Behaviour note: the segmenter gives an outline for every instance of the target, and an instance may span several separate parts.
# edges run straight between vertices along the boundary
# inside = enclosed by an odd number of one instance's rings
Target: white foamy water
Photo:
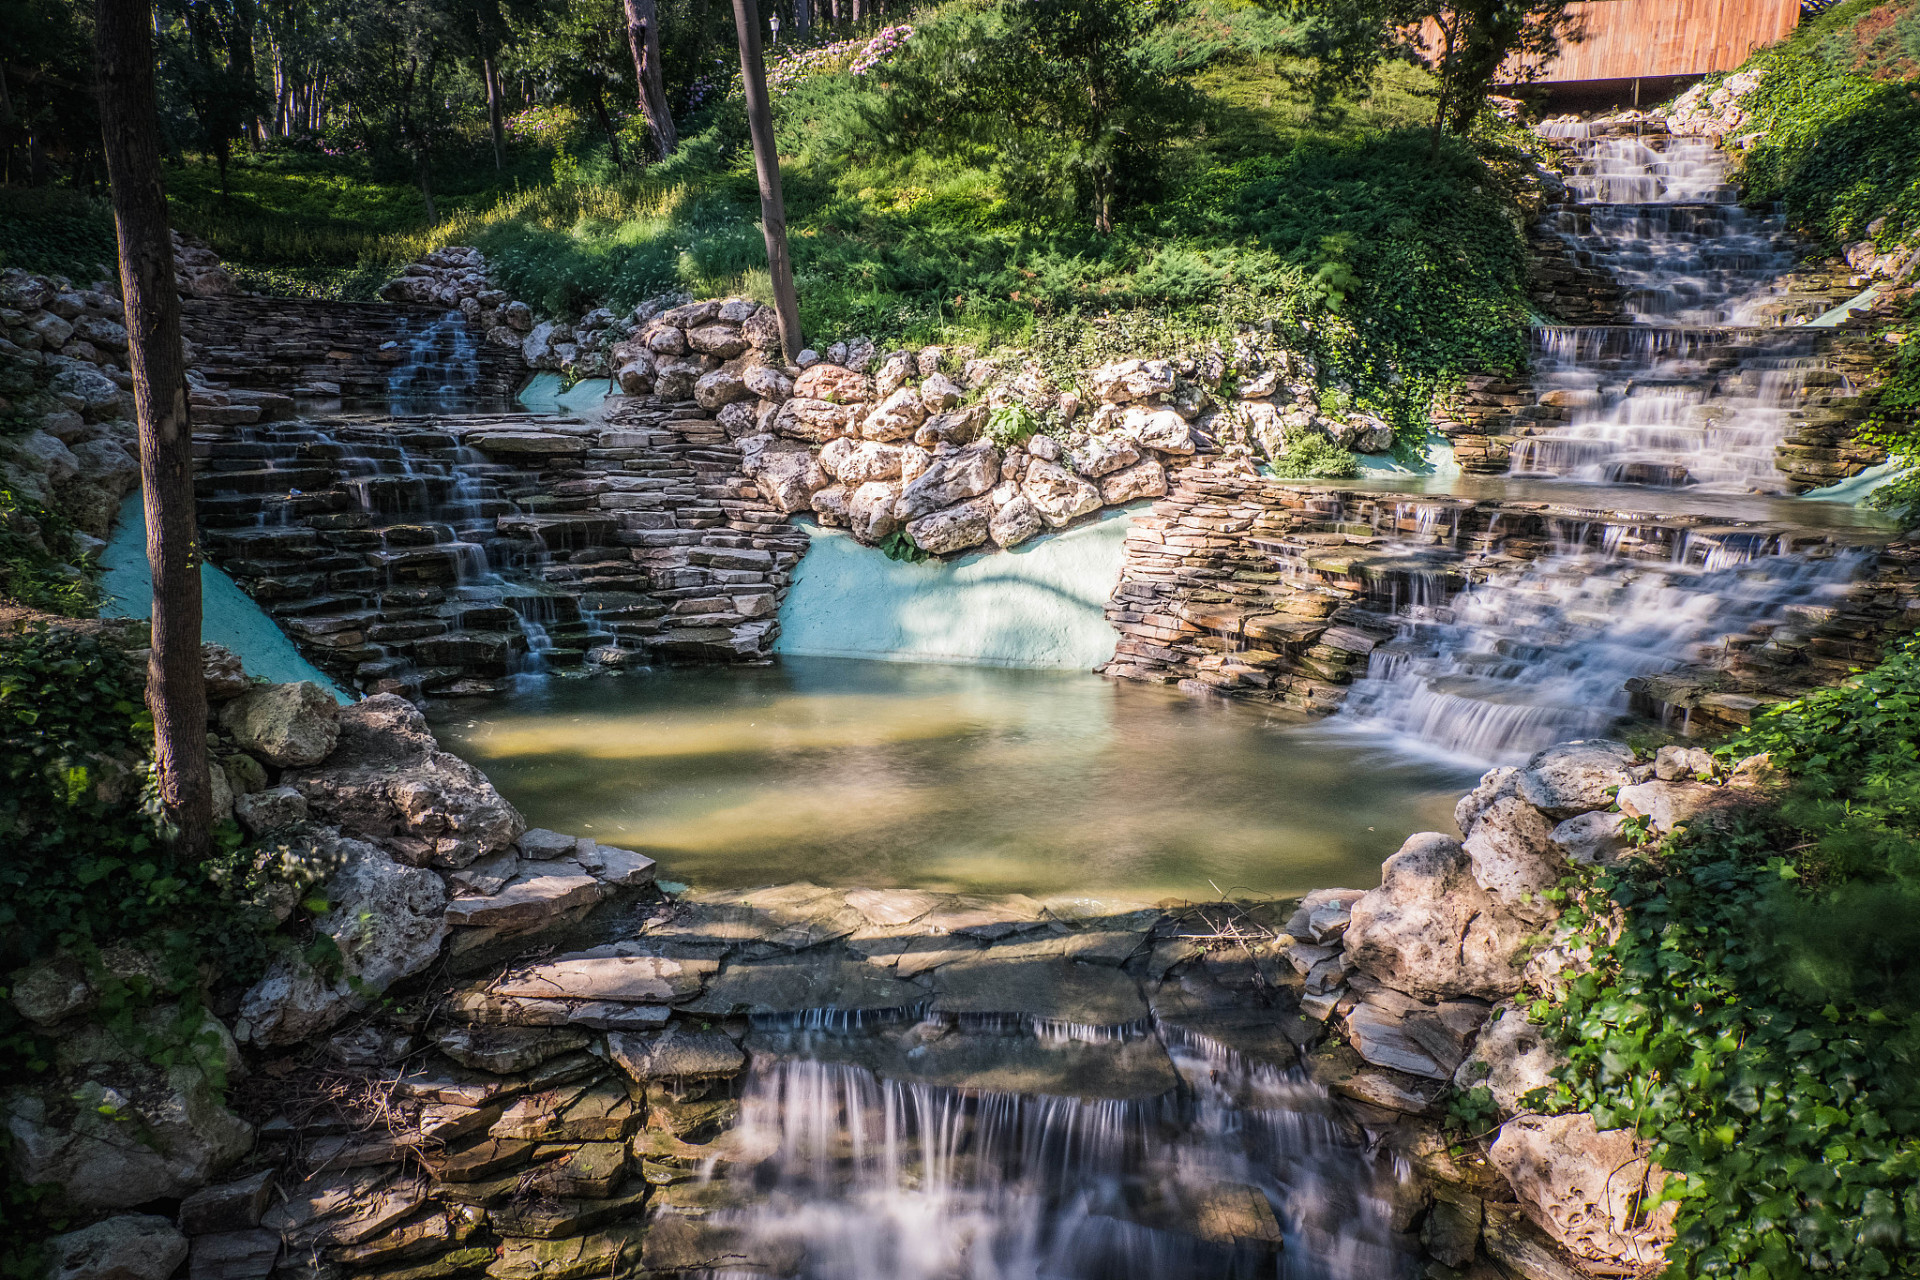
[[[1171,1034],[1168,1048],[1185,1087],[1151,1099],[1091,1099],[961,1089],[885,1079],[860,1066],[798,1058],[755,1061],[732,1140],[743,1157],[727,1176],[746,1204],[715,1216],[741,1233],[741,1251],[758,1264],[752,1272],[717,1272],[714,1279],[780,1274],[803,1280],[1221,1280],[1254,1276],[1298,1280],[1394,1280],[1412,1275],[1413,1261],[1391,1233],[1388,1192],[1395,1173],[1360,1149],[1335,1122],[1327,1095],[1298,1072],[1251,1066],[1209,1042]]]
[[[1782,217],[1742,209],[1727,178],[1727,157],[1703,138],[1597,136],[1579,122],[1554,122],[1541,131],[1573,142],[1579,157],[1566,183],[1576,202],[1556,212],[1552,226],[1583,265],[1604,271],[1622,286],[1630,327],[1549,327],[1536,330],[1534,373],[1543,403],[1567,410],[1568,423],[1520,440],[1512,450],[1511,474],[1591,483],[1696,486],[1719,491],[1781,491],[1785,480],[1774,464],[1775,449],[1787,436],[1809,372],[1822,367],[1811,335],[1777,328],[1763,315],[1776,281],[1795,261]]]
[[[1367,676],[1355,682],[1342,721],[1466,761],[1519,764],[1537,750],[1564,740],[1603,735],[1630,709],[1625,682],[1724,653],[1732,646],[1759,644],[1799,606],[1832,604],[1868,563],[1863,553],[1819,557],[1777,554],[1777,540],[1769,535],[1732,535],[1683,542],[1675,562],[1662,563],[1591,553],[1560,554],[1470,587],[1443,606],[1402,610],[1400,635],[1373,651]],[[1632,534],[1625,526],[1603,530],[1602,546],[1615,548]],[[1584,545],[1589,530],[1574,530],[1568,540]]]

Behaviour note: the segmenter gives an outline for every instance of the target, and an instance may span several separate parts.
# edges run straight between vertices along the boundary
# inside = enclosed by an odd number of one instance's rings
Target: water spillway
[[[1727,177],[1727,158],[1707,140],[1652,133],[1622,136],[1607,126],[1565,123],[1543,127],[1543,133],[1573,147],[1572,202],[1560,207],[1549,223],[1582,266],[1609,274],[1623,290],[1626,326],[1546,327],[1535,332],[1535,385],[1542,405],[1563,412],[1565,423],[1517,440],[1511,455],[1511,473],[1583,482],[1705,487],[1730,491],[1780,491],[1788,486],[1774,459],[1807,398],[1841,382],[1815,353],[1816,333],[1780,329],[1770,319],[1773,286],[1796,259],[1782,217],[1743,210]]]

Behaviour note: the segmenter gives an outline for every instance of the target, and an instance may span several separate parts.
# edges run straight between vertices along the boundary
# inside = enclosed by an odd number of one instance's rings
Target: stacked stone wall
[[[408,338],[448,316],[448,310],[434,306],[234,295],[208,298],[183,298],[183,328],[196,350],[196,366],[210,381],[232,387],[362,398],[386,396],[393,371],[409,357]],[[506,402],[524,378],[526,369],[517,349],[481,343],[476,332],[474,357],[478,366],[477,383],[460,391],[484,401]]]

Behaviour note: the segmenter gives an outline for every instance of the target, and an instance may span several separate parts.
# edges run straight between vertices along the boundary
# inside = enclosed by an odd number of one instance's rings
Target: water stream
[[[1575,146],[1578,161],[1567,185],[1577,201],[1557,213],[1555,227],[1578,261],[1609,273],[1624,289],[1629,327],[1546,327],[1535,331],[1535,382],[1544,403],[1571,411],[1567,425],[1523,439],[1512,450],[1512,473],[1583,481],[1703,487],[1735,491],[1780,489],[1772,453],[1789,431],[1789,413],[1812,379],[1825,372],[1810,331],[1766,330],[1765,308],[1773,282],[1793,265],[1794,253],[1781,216],[1748,212],[1727,180],[1727,157],[1704,138],[1618,136],[1585,124],[1561,123],[1543,131]]]
[[[1078,1082],[1059,1081],[1063,1094],[970,1089],[880,1075],[859,1060],[876,1052],[857,1035],[760,1036],[735,1138],[744,1159],[729,1190],[746,1204],[718,1215],[743,1233],[749,1254],[782,1262],[781,1272],[807,1280],[1101,1280],[1390,1280],[1413,1272],[1412,1250],[1391,1230],[1391,1171],[1368,1156],[1336,1117],[1327,1095],[1298,1072],[1252,1064],[1202,1037],[1162,1032],[1179,1087],[1144,1097],[1079,1096]],[[1003,1058],[1043,1057],[1046,1050],[1009,1043]],[[764,1272],[725,1271],[714,1280],[742,1280]]]

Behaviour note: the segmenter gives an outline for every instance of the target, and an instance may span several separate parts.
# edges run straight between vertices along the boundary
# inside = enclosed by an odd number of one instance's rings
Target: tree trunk
[[[489,55],[482,59],[482,68],[487,96],[488,115],[497,172],[504,170],[504,132],[499,81],[493,58]]]
[[[810,32],[812,24],[812,0],[793,0],[794,26],[797,35],[803,38]]]
[[[147,546],[153,585],[152,628],[147,697],[155,724],[160,800],[181,852],[202,857],[210,847],[212,800],[206,735],[208,710],[201,654],[201,570],[195,522],[193,464],[179,301],[161,169],[154,87],[151,0],[96,0],[96,63],[104,148],[117,230],[119,266],[138,425]]]
[[[625,0],[629,44],[634,62],[639,106],[646,119],[656,156],[663,160],[677,148],[677,132],[665,97],[659,38],[656,0]]]
[[[733,0],[743,73],[743,85],[761,198],[763,230],[783,344],[789,360],[803,348],[803,342],[786,232],[780,170],[773,131],[760,36],[760,24],[756,0]]]
[[[596,89],[593,98],[593,106],[598,120],[609,143],[610,156],[617,170],[623,170],[624,166],[617,132],[606,109],[603,95]]]

